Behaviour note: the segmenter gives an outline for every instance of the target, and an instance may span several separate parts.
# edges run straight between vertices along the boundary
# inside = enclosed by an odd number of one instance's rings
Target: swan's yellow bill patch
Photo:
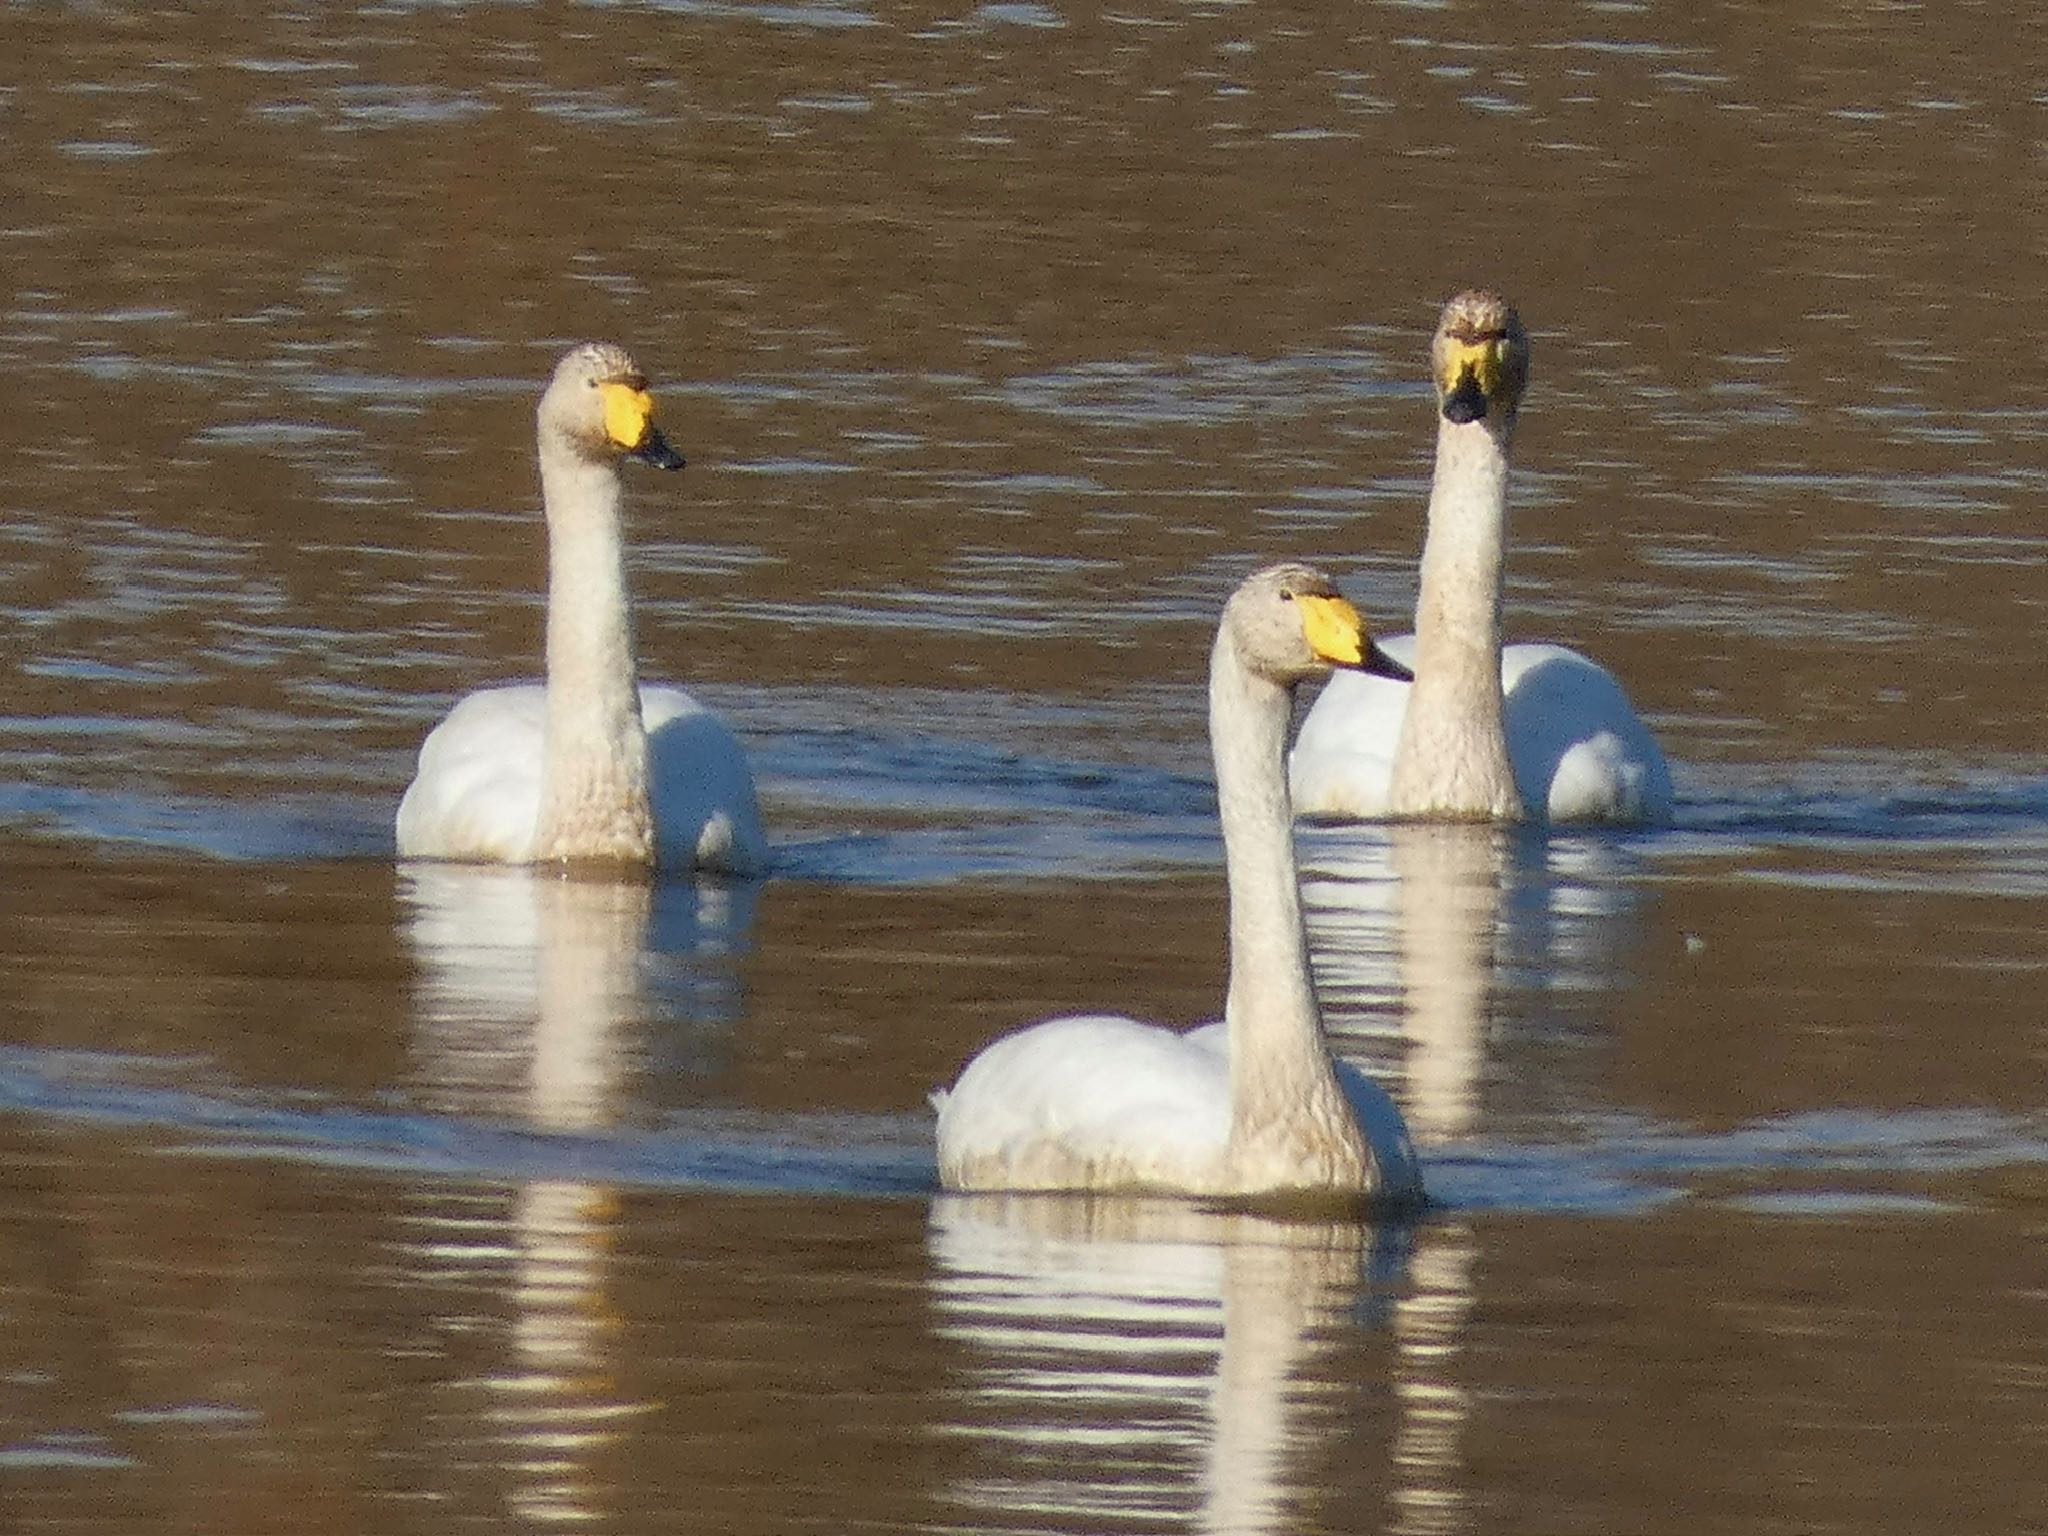
[[[1482,394],[1489,400],[1498,400],[1507,384],[1508,341],[1502,338],[1474,341],[1451,340],[1444,349],[1443,377],[1440,381],[1440,389],[1447,394],[1457,387],[1463,375],[1469,371]]]
[[[646,390],[619,383],[606,383],[600,386],[603,399],[606,431],[612,442],[626,452],[636,451],[644,445],[653,420],[654,405],[651,395]]]
[[[1338,665],[1357,666],[1363,664],[1365,647],[1363,621],[1354,606],[1341,596],[1299,595],[1295,600],[1301,615],[1304,634],[1313,652],[1321,659]]]

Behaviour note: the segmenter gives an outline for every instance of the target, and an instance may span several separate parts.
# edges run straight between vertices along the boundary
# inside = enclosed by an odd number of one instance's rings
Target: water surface
[[[2048,816],[2038,677],[2048,361],[2021,337],[2043,224],[2038,20],[2009,13],[1609,5],[969,7],[651,3],[100,11],[0,4],[0,114],[0,607],[9,637],[0,721],[0,1316],[0,1500],[22,1525],[144,1532],[541,1526],[644,1531],[2028,1531],[2041,1524],[2048,1070],[2041,1029]],[[925,1095],[994,1032],[1066,1009],[1198,1022],[1221,998],[1223,913],[1201,687],[1214,613],[1239,575],[1279,556],[1321,562],[1390,630],[1410,611],[1431,431],[1422,357],[1437,303],[1471,282],[1513,293],[1535,335],[1535,378],[1518,433],[1508,631],[1586,646],[1621,674],[1675,760],[1677,825],[1618,836],[1311,828],[1300,855],[1332,1037],[1403,1099],[1437,1205],[1420,1223],[1305,1222],[1160,1204],[936,1198]],[[778,844],[766,882],[612,886],[392,866],[389,822],[421,734],[461,691],[533,674],[541,614],[530,404],[557,352],[586,335],[631,346],[691,467],[629,485],[643,671],[699,688],[746,738]]]

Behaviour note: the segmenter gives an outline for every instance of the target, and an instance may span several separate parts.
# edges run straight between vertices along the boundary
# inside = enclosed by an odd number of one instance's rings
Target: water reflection
[[[1517,849],[1541,847],[1493,825],[1399,824],[1307,833],[1303,905],[1328,1022],[1338,1036],[1400,1046],[1397,1091],[1418,1146],[1441,1146],[1477,1132],[1505,894]],[[1390,1457],[1394,1474],[1388,1530],[1408,1536],[1441,1536],[1467,1527],[1463,1471],[1470,1397],[1453,1372],[1471,1309],[1476,1243],[1468,1226],[1448,1223],[1423,1230],[1412,1260],[1409,1291],[1393,1305],[1391,1323],[1401,1365],[1394,1385],[1402,1406]],[[1516,908],[1540,919],[1543,905]],[[1381,1073],[1394,1077],[1383,1050]]]
[[[719,1050],[723,1030],[740,1016],[744,998],[730,958],[741,950],[754,919],[758,885],[710,879],[650,883],[567,879],[518,868],[413,864],[401,873],[404,931],[421,969],[413,1040],[419,1084],[425,1104],[449,1113],[511,1114],[545,1128],[581,1128],[626,1081],[631,1058],[648,1052],[700,1059]]]
[[[1196,1530],[1237,1535],[1293,1528],[1306,1487],[1297,1465],[1336,1416],[1355,1418],[1353,1406],[1331,1407],[1332,1377],[1313,1365],[1320,1341],[1355,1315],[1375,1324],[1392,1315],[1397,1341],[1411,1332],[1398,1321],[1417,1299],[1385,1300],[1402,1282],[1415,1242],[1426,1259],[1440,1243],[1436,1233],[1331,1222],[1295,1222],[1161,1201],[945,1196],[934,1204],[930,1230],[940,1331],[970,1352],[968,1397],[954,1415],[956,1431],[977,1442],[985,1469],[956,1483],[951,1496],[989,1520],[1025,1512],[1076,1531],[1190,1521]],[[1405,1350],[1392,1370],[1397,1399],[1416,1404],[1417,1428],[1395,1428],[1391,1452],[1433,1478],[1440,1468],[1424,1451],[1435,1442],[1419,1416],[1443,1401],[1434,1361],[1418,1358],[1414,1381]],[[1437,1495],[1419,1483],[1412,1502],[1428,1503]]]
[[[1318,986],[1332,1035],[1367,1052],[1401,1102],[1419,1146],[1441,1145],[1480,1133],[1496,997],[1510,987],[1557,994],[1617,984],[1635,926],[1628,845],[1608,837],[1546,838],[1486,825],[1395,823],[1382,826],[1307,829],[1302,842],[1304,907]]]
[[[1303,894],[1318,982],[1333,1035],[1372,1048],[1403,1106],[1418,1146],[1437,1147],[1477,1137],[1489,1128],[1485,1095],[1496,998],[1512,986],[1566,989],[1613,977],[1632,925],[1625,847],[1610,838],[1541,838],[1490,825],[1398,823],[1381,826],[1305,830]],[[1406,1536],[1441,1536],[1469,1528],[1465,1441],[1474,1404],[1455,1371],[1472,1313],[1479,1245],[1472,1227],[1459,1221],[1430,1226],[1419,1232],[1405,1292],[1392,1308],[1391,1327],[1398,1348],[1400,1417],[1390,1454],[1394,1485],[1388,1529]]]
[[[617,1129],[628,1110],[630,1078],[646,1050],[650,934],[688,953],[730,947],[752,902],[747,888],[712,882],[677,884],[572,879],[520,869],[418,866],[406,872],[407,933],[422,967],[408,1086],[426,1109],[439,1114],[483,1116],[580,1136]],[[503,1351],[441,1385],[451,1409],[438,1420],[457,1443],[436,1466],[495,1463],[505,1467],[512,1512],[538,1522],[599,1520],[615,1501],[598,1468],[629,1422],[655,1406],[622,1389],[618,1376],[620,1322],[608,1292],[619,1209],[611,1184],[567,1178],[536,1178],[502,1192],[431,1190],[409,1196],[401,1244],[423,1281],[451,1284],[450,1306],[435,1313],[429,1326],[446,1341],[488,1328],[491,1315],[504,1314]],[[725,977],[725,986],[698,986],[693,1000],[723,1019],[737,1012],[736,982],[717,967],[684,966],[681,973]]]
[[[1467,1431],[1473,1408],[1471,1393],[1454,1372],[1474,1305],[1477,1240],[1471,1227],[1460,1222],[1423,1229],[1413,1258],[1409,1291],[1395,1305],[1392,1325],[1401,1365],[1395,1386],[1402,1406],[1391,1458],[1394,1468],[1393,1515],[1388,1528],[1392,1536],[1446,1536],[1467,1529],[1469,1500],[1465,1462]]]
[[[1467,1436],[1474,1403],[1460,1375],[1481,1249],[1472,1226],[1459,1221],[1389,1232],[1194,1209],[1180,1203],[942,1197],[930,1226],[944,1333],[974,1348],[974,1388],[961,1431],[981,1444],[985,1470],[958,1483],[953,1496],[985,1514],[1031,1511],[1065,1529],[1173,1519],[1210,1532],[1290,1529],[1307,1486],[1297,1464],[1332,1432],[1316,1382],[1384,1383],[1379,1451],[1389,1530],[1433,1536],[1469,1528]],[[1303,830],[1304,895],[1318,977],[1338,1040],[1395,1084],[1419,1144],[1439,1147],[1488,1135],[1498,1118],[1486,1095],[1497,999],[1508,990],[1569,993],[1613,977],[1633,924],[1628,845],[1610,838],[1535,838],[1494,826],[1396,825]],[[1391,1343],[1375,1367],[1334,1372],[1317,1358],[1354,1316]],[[1095,1448],[1084,1464],[1071,1457],[1078,1436]],[[1346,1420],[1371,1416],[1347,1403]]]
[[[1304,906],[1319,985],[1335,1035],[1400,1041],[1402,1087],[1397,1093],[1419,1146],[1440,1145],[1473,1130],[1484,1058],[1488,1003],[1493,986],[1506,834],[1490,826],[1399,824],[1317,836],[1303,879]]]

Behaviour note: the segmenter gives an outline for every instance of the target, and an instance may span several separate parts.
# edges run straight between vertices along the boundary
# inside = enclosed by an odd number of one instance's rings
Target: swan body
[[[1447,302],[1431,348],[1439,411],[1438,438],[1419,588],[1416,635],[1388,645],[1414,668],[1413,684],[1344,676],[1333,679],[1308,713],[1290,761],[1294,804],[1301,815],[1360,818],[1652,822],[1668,819],[1672,805],[1670,774],[1662,753],[1613,675],[1579,652],[1555,644],[1502,644],[1502,590],[1507,528],[1506,490],[1511,434],[1530,365],[1527,336],[1513,308],[1491,293],[1467,292]]]
[[[646,380],[623,350],[601,343],[572,349],[558,365],[537,412],[538,448],[550,550],[545,683],[487,689],[466,696],[428,736],[397,816],[397,846],[401,857],[516,863],[546,862],[713,868],[745,873],[764,867],[766,849],[751,772],[731,730],[680,689],[638,684],[624,562],[620,461],[629,456],[668,470],[684,466],[655,425]]]
[[[522,865],[540,860],[539,826],[547,713],[546,687],[527,684],[480,690],[463,698],[423,744],[417,777],[401,804],[397,830],[402,854]],[[743,750],[725,723],[681,688],[651,684],[639,686],[656,866],[752,871],[765,861],[765,841]]]
[[[1519,802],[1539,821],[1563,822],[1655,823],[1668,819],[1674,801],[1670,773],[1660,750],[1612,673],[1578,651],[1549,642],[1504,645],[1500,663],[1507,755]],[[1291,759],[1293,797],[1299,813],[1337,819],[1369,820],[1389,817],[1392,769],[1412,686],[1381,677],[1339,671],[1330,680],[1303,722]],[[1412,668],[1416,665],[1414,635],[1383,640],[1385,652]]]
[[[1393,1100],[1361,1073],[1333,1061],[1324,1038],[1309,970],[1293,856],[1283,753],[1294,685],[1338,665],[1398,671],[1365,636],[1357,614],[1319,572],[1285,564],[1257,572],[1230,598],[1211,654],[1210,719],[1230,902],[1230,975],[1224,1021],[1185,1033],[1109,1015],[1054,1019],[1001,1038],[972,1059],[950,1091],[935,1095],[940,1181],[952,1190],[1088,1190],[1246,1197],[1293,1193],[1343,1194],[1414,1203],[1423,1193],[1412,1146]]]

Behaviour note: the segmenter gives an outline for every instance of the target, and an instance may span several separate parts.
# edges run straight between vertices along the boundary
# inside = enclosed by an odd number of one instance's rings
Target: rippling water
[[[650,4],[1,10],[0,181],[0,609],[11,637],[0,727],[0,843],[8,854],[0,1063],[0,1496],[29,1523],[131,1530],[563,1524],[638,1530],[2033,1530],[2041,1508],[2048,864],[2040,643],[2048,364],[2028,339],[2026,276],[2046,250],[2038,20],[2012,11],[1423,5],[917,6]],[[1207,1018],[1220,997],[1222,910],[1201,682],[1216,608],[1238,575],[1280,555],[1322,562],[1390,629],[1410,611],[1431,431],[1422,360],[1437,301],[1475,281],[1514,293],[1535,335],[1535,378],[1518,435],[1508,631],[1586,646],[1623,676],[1675,760],[1676,826],[1614,837],[1314,827],[1300,841],[1319,977],[1336,1042],[1403,1097],[1438,1207],[1418,1226],[1376,1228],[1134,1204],[935,1199],[925,1093],[993,1032],[1065,1008]],[[745,736],[778,844],[768,881],[623,888],[391,866],[390,820],[421,734],[459,692],[533,674],[541,615],[530,401],[559,349],[590,334],[631,346],[691,467],[629,486],[643,670],[699,689]]]

